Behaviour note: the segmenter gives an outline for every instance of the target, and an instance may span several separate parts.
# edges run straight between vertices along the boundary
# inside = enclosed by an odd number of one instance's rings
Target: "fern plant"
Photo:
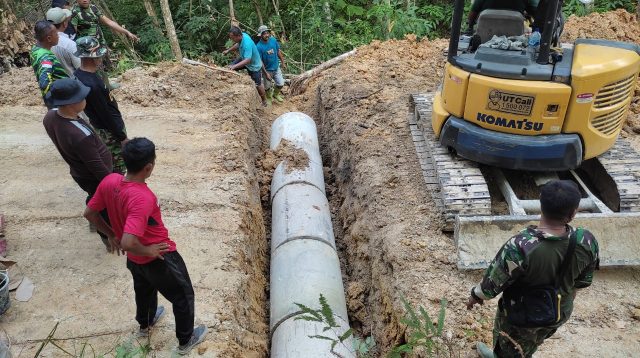
[[[453,356],[455,352],[452,342],[452,338],[443,336],[444,323],[447,300],[441,299],[437,323],[434,325],[427,311],[420,305],[417,312],[405,298],[400,297],[406,311],[406,316],[400,320],[411,331],[407,342],[392,349],[389,354],[389,358],[400,358],[405,353],[412,353],[421,348],[428,357],[437,357],[444,352],[448,352],[448,356]]]
[[[330,353],[337,357],[342,357],[342,355],[334,350],[339,344],[359,358],[365,358],[370,357],[371,352],[375,345],[375,342],[372,337],[367,337],[366,339],[362,339],[354,335],[354,331],[350,328],[340,335],[337,330],[340,326],[335,319],[334,313],[324,296],[320,294],[319,299],[320,309],[312,309],[305,305],[298,303],[294,303],[301,310],[301,315],[297,316],[294,320],[302,320],[312,322],[316,322],[324,324],[323,330],[323,334],[310,335],[308,338],[324,340],[331,342]],[[352,340],[352,346],[350,347],[345,343],[351,338]],[[332,335],[327,335],[325,332],[331,331]]]

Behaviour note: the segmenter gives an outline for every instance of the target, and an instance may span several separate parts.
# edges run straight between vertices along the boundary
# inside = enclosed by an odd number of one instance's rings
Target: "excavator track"
[[[640,212],[640,155],[630,144],[626,139],[619,138],[614,146],[604,154],[598,157],[597,159],[611,178],[615,182],[620,200],[619,212]]]
[[[523,227],[537,223],[539,216],[523,214],[492,215],[490,194],[484,177],[477,164],[459,157],[442,147],[436,139],[431,126],[431,115],[434,94],[416,94],[411,97],[414,110],[409,116],[409,125],[425,180],[440,211],[444,214],[445,230],[454,229],[454,238],[457,248],[457,265],[459,269],[485,269],[506,238]],[[587,227],[598,239],[601,245],[600,260],[602,266],[640,266],[640,241],[636,240],[640,231],[640,156],[625,139],[620,138],[610,150],[596,159],[586,160],[580,168],[600,193],[609,208],[616,212],[579,213],[573,221],[574,225]],[[576,177],[583,189],[588,190],[584,182]],[[514,197],[508,193],[502,192],[502,196]]]
[[[413,140],[422,169],[425,181],[438,207],[443,214],[446,225],[445,229],[452,230],[457,215],[491,215],[491,199],[488,187],[483,175],[477,164],[459,157],[440,145],[436,139],[431,126],[431,116],[434,93],[412,95],[412,101],[414,108],[414,113],[409,116],[409,124]]]

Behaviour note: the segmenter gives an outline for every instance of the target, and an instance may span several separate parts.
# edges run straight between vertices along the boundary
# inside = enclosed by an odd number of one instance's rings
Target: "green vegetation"
[[[42,340],[33,358],[39,358],[47,345],[52,345],[58,353],[53,355],[63,355],[78,358],[102,358],[106,357],[125,358],[144,358],[148,357],[151,351],[150,340],[148,336],[145,342],[141,342],[131,336],[126,342],[114,343],[114,347],[109,351],[99,355],[87,341],[83,341],[78,349],[76,344],[80,339],[72,342],[72,349],[66,348],[61,345],[62,341],[69,341],[69,339],[59,340],[54,337],[56,331],[59,326],[60,322],[57,322],[46,338]],[[118,341],[121,338],[117,337]]]
[[[428,357],[452,357],[460,355],[459,348],[451,335],[444,334],[444,327],[445,313],[447,302],[444,298],[441,301],[437,322],[435,324],[426,310],[421,305],[417,310],[404,298],[400,298],[406,310],[406,316],[400,321],[407,326],[409,333],[407,342],[396,347],[389,353],[389,358],[399,358],[408,353],[419,353]]]
[[[337,357],[343,357],[335,349],[339,344],[347,350],[353,353],[359,358],[367,358],[371,356],[375,343],[372,337],[367,337],[365,340],[355,335],[353,330],[349,328],[348,330],[341,334],[335,329],[340,329],[340,325],[336,322],[333,310],[328,304],[324,296],[320,294],[319,299],[320,309],[313,309],[299,303],[293,303],[300,308],[302,314],[296,317],[295,320],[301,320],[320,323],[324,325],[323,332],[329,332],[333,334],[312,335],[308,338],[331,341],[330,352]],[[347,343],[351,340],[351,346]]]
[[[429,38],[446,37],[449,30],[453,2],[446,0],[265,0],[236,1],[234,5],[234,12],[243,29],[252,35],[262,22],[271,27],[280,39],[287,57],[291,72],[300,72],[328,59],[376,39],[402,38],[410,33]],[[230,2],[226,0],[169,0],[177,35],[185,57],[210,60],[219,64],[226,64],[231,60],[220,53],[228,45],[227,31],[230,25]],[[143,0],[93,0],[96,4],[103,7],[108,4],[109,11],[115,19],[140,37],[140,42],[134,46],[138,54],[136,60],[155,62],[172,58],[171,49],[165,33],[159,0],[149,0],[156,12],[159,26],[155,26],[152,18],[145,9]],[[637,0],[595,0],[592,10],[599,12],[622,8],[634,13]],[[43,14],[43,1],[26,0],[17,5],[23,14],[29,13],[28,19],[32,20]],[[578,0],[565,0],[564,14],[586,15],[584,5]],[[112,36],[107,30],[107,35],[114,48],[128,55],[121,55],[120,60],[126,60],[132,56],[120,39]]]

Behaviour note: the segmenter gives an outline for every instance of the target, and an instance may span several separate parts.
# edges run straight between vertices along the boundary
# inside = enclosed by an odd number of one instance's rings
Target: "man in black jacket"
[[[47,99],[56,109],[50,110],[43,119],[43,124],[48,135],[64,160],[70,166],[70,174],[74,180],[87,194],[87,202],[91,199],[102,179],[112,172],[112,165],[111,156],[104,144],[91,127],[79,115],[85,107],[85,99],[90,90],[77,80],[65,78],[57,80],[51,85],[51,89],[48,93]],[[98,232],[107,249],[111,252],[113,247],[109,242],[107,236],[102,233]],[[103,210],[101,214],[104,219],[108,220],[107,211]]]
[[[103,57],[107,51],[106,47],[100,45],[96,38],[85,36],[76,41],[78,50],[75,55],[81,58],[81,67],[73,73],[84,85],[90,88],[90,92],[86,99],[87,103],[85,111],[97,133],[104,142],[112,155],[114,172],[124,174],[126,169],[122,155],[122,147],[128,140],[124,122],[116,101],[101,77],[97,73]]]

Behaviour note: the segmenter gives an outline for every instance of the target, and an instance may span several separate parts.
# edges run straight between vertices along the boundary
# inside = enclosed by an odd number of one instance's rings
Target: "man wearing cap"
[[[281,69],[281,64],[284,69],[286,66],[283,53],[278,42],[271,34],[270,30],[267,26],[263,25],[258,28],[258,36],[260,37],[260,41],[256,45],[265,69],[268,75],[266,78],[265,86],[268,103],[272,99],[280,103],[284,102],[284,99],[281,94],[281,91],[284,85],[284,78]],[[275,91],[271,82],[271,78],[275,83]]]
[[[30,62],[35,74],[45,104],[50,110],[53,106],[47,97],[53,83],[57,80],[69,77],[63,66],[51,50],[52,47],[58,44],[59,38],[58,32],[54,25],[50,22],[45,20],[41,20],[36,23],[34,28],[35,36],[37,42],[32,48],[30,54]]]
[[[71,6],[69,1],[67,0],[52,0],[51,7],[52,8],[60,8],[64,9],[71,10]],[[71,40],[75,39],[76,33],[74,26],[73,26],[70,22],[64,32],[68,35]],[[71,18],[68,19],[71,20]]]
[[[86,202],[88,202],[94,194],[101,180],[112,172],[112,165],[111,156],[104,144],[87,123],[79,117],[79,113],[83,111],[86,103],[85,98],[91,90],[76,79],[64,78],[54,82],[47,96],[49,101],[57,108],[49,111],[43,119],[43,124],[49,136],[63,158],[70,168],[70,174],[74,180],[88,195]],[[108,251],[113,252],[117,245],[109,241],[105,234],[98,232]],[[104,219],[109,220],[105,210],[102,214]]]
[[[263,106],[267,106],[266,94],[264,86],[262,82],[262,70],[263,66],[260,55],[254,42],[251,37],[236,26],[232,26],[229,31],[229,37],[235,44],[230,48],[224,51],[223,50],[223,55],[234,49],[238,49],[240,54],[240,58],[236,59],[232,64],[227,67],[232,70],[239,70],[246,69],[255,84],[262,101]]]
[[[65,33],[72,15],[70,10],[55,7],[48,10],[46,16],[47,20],[55,26],[58,32],[59,38],[58,44],[52,47],[51,51],[55,54],[57,58],[63,66],[69,77],[72,77],[75,70],[80,67],[80,59],[74,55],[77,50],[75,42],[69,38],[69,35]]]
[[[95,38],[87,36],[77,40],[78,50],[75,54],[81,58],[81,67],[74,73],[77,79],[90,89],[86,102],[85,114],[89,117],[90,122],[111,153],[113,165],[113,172],[123,174],[127,171],[122,154],[122,146],[128,141],[125,125],[117,103],[104,82],[97,72],[107,49],[99,44]]]

